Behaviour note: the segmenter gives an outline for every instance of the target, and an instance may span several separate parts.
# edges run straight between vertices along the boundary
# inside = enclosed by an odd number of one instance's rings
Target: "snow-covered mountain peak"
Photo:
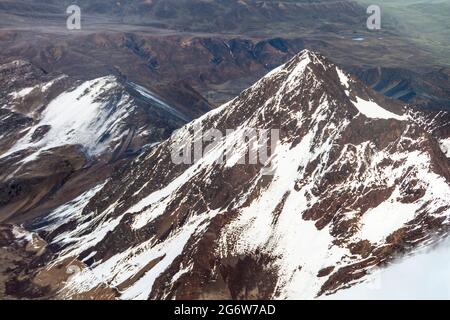
[[[121,121],[127,114],[132,106],[131,96],[124,94],[116,95],[120,89],[115,77],[110,76],[84,82],[62,93],[52,100],[39,115],[35,125],[29,129],[27,134],[17,141],[15,145],[6,153],[1,156],[5,157],[22,150],[35,150],[39,152],[67,145],[80,145],[91,155],[100,154],[110,143],[109,139],[121,139],[122,134],[117,134],[115,130],[120,130]],[[13,98],[17,98],[21,92],[20,98],[23,98],[33,90],[25,92],[22,90],[18,93],[13,94]]]
[[[230,102],[203,117],[201,121],[212,117],[214,123],[226,122],[232,128],[244,123],[248,126],[280,127],[281,121],[305,121],[312,118],[333,117],[335,121],[342,121],[361,116],[367,121],[384,120],[397,120],[402,121],[406,119],[401,106],[380,96],[346,73],[323,56],[309,50],[304,50],[283,65],[273,70]],[[226,121],[215,119],[215,117],[229,119]],[[320,106],[324,107],[320,110],[316,110]],[[340,110],[334,110],[338,105]]]
[[[302,89],[309,83],[311,84],[305,88],[308,90],[315,91],[321,87],[323,94],[333,97],[333,99],[341,99],[347,97],[351,103],[348,107],[353,110],[370,119],[393,119],[402,121],[406,119],[400,106],[395,106],[391,101],[391,110],[387,110],[379,105],[386,104],[385,100],[377,94],[369,90],[358,81],[338,67],[332,63],[325,57],[312,51],[305,49],[294,57],[287,63],[275,69],[249,90],[252,90],[266,82],[280,82],[283,89],[277,93],[282,96],[297,91],[298,94],[304,95],[306,93]]]
[[[68,205],[56,209],[46,218],[35,223],[38,230],[52,246],[61,249],[49,264],[56,270],[77,266],[81,271],[62,284],[55,284],[61,296],[85,298],[106,295],[124,299],[171,298],[183,299],[222,298],[246,299],[291,298],[312,298],[331,293],[362,280],[374,268],[390,261],[399,254],[433,242],[450,223],[450,178],[448,161],[431,135],[402,114],[396,103],[383,99],[319,55],[305,51],[269,74],[227,104],[186,125],[171,138],[154,147],[104,184],[85,193]],[[248,128],[279,130],[279,141],[269,147],[272,156],[270,175],[261,163],[242,162],[255,147],[255,139],[242,140],[241,135]],[[204,142],[201,157],[192,162],[178,163],[173,161],[173,151],[182,146],[192,147],[193,142]],[[216,130],[215,139],[194,133],[197,127]],[[360,107],[358,98],[371,103]]]
[[[89,156],[93,157],[98,156],[106,152],[112,154],[124,142],[129,144],[134,137],[139,135],[141,139],[150,134],[147,122],[144,118],[134,123],[129,120],[134,117],[153,117],[155,122],[163,113],[168,119],[173,118],[172,122],[182,124],[186,122],[180,115],[174,116],[171,110],[165,110],[171,108],[166,104],[165,109],[160,107],[161,101],[152,101],[148,99],[144,101],[131,90],[115,76],[111,75],[83,82],[75,82],[67,88],[62,87],[58,95],[52,94],[48,99],[50,88],[65,78],[61,76],[44,83],[38,83],[31,87],[9,93],[10,103],[8,108],[17,113],[21,112],[20,105],[24,100],[29,106],[30,101],[38,101],[35,109],[23,115],[33,117],[33,125],[24,130],[25,134],[12,145],[7,152],[0,155],[3,158],[22,152],[27,152],[28,156],[24,160],[28,161],[36,159],[41,152],[70,145],[79,146]],[[158,113],[150,115],[152,103]],[[159,137],[155,136],[154,142],[158,141]]]

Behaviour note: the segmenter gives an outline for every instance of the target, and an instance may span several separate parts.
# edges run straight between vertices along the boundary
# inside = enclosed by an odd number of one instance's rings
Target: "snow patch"
[[[390,198],[382,203],[377,207],[369,210],[365,213],[360,221],[361,227],[357,237],[359,238],[368,240],[373,243],[377,243],[383,240],[394,232],[401,228],[415,217],[416,212],[419,208],[416,203],[406,204],[408,203],[401,203],[395,200],[400,196],[397,190]]]
[[[30,87],[22,89],[18,91],[10,93],[9,95],[14,99],[18,99],[23,98],[30,94],[34,89],[40,87],[38,86],[33,86],[35,87]]]
[[[66,145],[81,145],[89,155],[96,155],[108,148],[111,138],[121,137],[121,120],[125,117],[132,106],[128,95],[124,94],[118,102],[116,107],[112,109],[108,101],[102,101],[99,95],[116,87],[117,83],[115,77],[109,76],[85,82],[71,91],[64,92],[49,103],[42,115],[42,119],[28,131],[26,135],[22,138],[6,153],[1,156],[6,157],[20,150],[31,149],[38,152]],[[50,129],[40,141],[33,141],[33,135],[38,128],[49,125]]]
[[[356,102],[353,102],[353,105],[357,108],[360,113],[369,118],[380,119],[393,119],[401,121],[405,121],[407,117],[401,116],[391,112],[384,109],[376,103],[372,101],[367,101],[359,97],[356,97]]]
[[[443,139],[439,141],[439,144],[442,151],[446,156],[448,158],[450,158],[450,138],[446,138],[448,139]]]
[[[341,83],[346,89],[350,87],[349,81],[350,81],[349,77],[339,68],[336,67],[336,70]]]

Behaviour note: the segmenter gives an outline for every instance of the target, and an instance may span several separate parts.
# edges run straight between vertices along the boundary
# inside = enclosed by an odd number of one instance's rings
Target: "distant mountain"
[[[113,74],[148,87],[173,104],[182,104],[186,97],[201,93],[213,106],[218,106],[233,98],[269,71],[287,61],[304,48],[320,52],[363,79],[380,91],[391,97],[399,96],[408,103],[435,110],[448,110],[450,105],[448,70],[441,70],[434,51],[425,48],[397,30],[393,24],[373,32],[366,28],[366,6],[350,0],[292,1],[221,0],[217,1],[195,0],[133,0],[124,2],[111,0],[87,1],[0,0],[0,63],[7,63],[14,59],[27,60],[47,71],[63,73],[78,79],[87,80]],[[82,30],[66,31],[66,7],[74,2],[80,6],[82,14]],[[382,70],[379,76],[376,70]]]
[[[113,171],[113,164],[128,161],[138,155],[142,150],[167,139],[174,130],[209,110],[206,102],[201,109],[185,111],[177,106],[171,106],[154,93],[136,84],[114,76],[108,76],[86,81],[78,81],[65,75],[49,74],[27,62],[19,60],[0,66],[0,173],[0,221],[26,219],[53,206],[63,203],[84,192],[85,188],[104,180]]]
[[[313,298],[330,294],[361,281],[376,267],[387,264],[395,257],[432,243],[447,233],[450,213],[449,161],[435,136],[437,123],[422,113],[409,111],[399,104],[380,96],[318,54],[305,50],[284,65],[274,70],[230,102],[184,126],[171,137],[143,154],[110,178],[44,217],[26,225],[29,232],[15,226],[4,227],[2,241],[14,248],[28,245],[27,268],[16,268],[6,286],[7,294],[22,297],[56,297],[88,299],[226,299]],[[278,143],[269,147],[271,164],[240,164],[239,159],[249,159],[249,150],[255,149],[255,140],[241,138],[251,127],[263,130],[280,129]],[[186,153],[195,142],[207,145],[205,154],[194,163],[175,164],[172,157],[183,147]],[[201,127],[231,134],[206,141],[196,130]]]
[[[425,69],[421,72],[413,71],[405,68],[385,67],[380,67],[374,68],[349,68],[356,76],[377,91],[386,96],[403,101],[411,105],[419,107],[422,109],[440,111],[438,110],[450,111],[450,68]]]

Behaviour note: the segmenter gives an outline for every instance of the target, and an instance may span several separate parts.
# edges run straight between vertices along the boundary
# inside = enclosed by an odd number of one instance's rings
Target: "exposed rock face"
[[[47,243],[38,236],[19,227],[11,225],[2,224],[0,227],[0,296],[3,299],[21,299],[50,298],[52,294],[50,286],[43,286],[42,283],[36,284],[31,281],[30,273],[33,274],[33,269],[37,269],[43,266],[42,262],[44,262],[49,258],[45,256],[50,252],[46,249]],[[12,279],[17,279],[14,281],[9,281]]]
[[[420,110],[416,110],[412,113],[412,117],[416,123],[427,130],[437,140],[442,151],[449,159],[450,157],[450,114],[449,112],[441,111],[432,112]]]
[[[180,299],[230,298],[234,299],[311,298],[329,294],[363,279],[375,267],[388,263],[396,255],[413,251],[417,247],[430,244],[447,233],[450,211],[449,161],[424,119],[372,91],[321,56],[305,50],[286,64],[274,70],[231,102],[186,125],[170,138],[121,168],[114,176],[28,226],[42,237],[56,255],[48,260],[55,268],[46,271],[47,275],[62,269],[76,267],[79,272],[52,289],[65,298]],[[253,140],[241,140],[246,128],[279,129],[280,137],[277,145],[269,148],[272,154],[271,172],[261,164],[239,164],[238,158],[246,156]],[[202,138],[193,134],[197,127],[220,130],[235,129],[233,133],[211,142],[205,154],[193,164],[174,164],[171,152]],[[232,157],[220,162],[231,146],[237,146]]]
[[[70,200],[107,178],[116,166],[133,158],[143,150],[168,138],[173,131],[208,110],[208,104],[186,110],[171,106],[152,92],[138,85],[114,76],[108,76],[82,82],[63,75],[51,75],[24,61],[15,61],[0,66],[1,91],[0,100],[0,221],[24,221],[33,216]]]

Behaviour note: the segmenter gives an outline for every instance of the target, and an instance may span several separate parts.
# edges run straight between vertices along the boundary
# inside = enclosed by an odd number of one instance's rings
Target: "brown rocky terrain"
[[[82,30],[67,31],[65,9],[75,1],[0,0],[0,298],[17,299],[208,299],[271,299],[322,297],[366,279],[371,272],[398,257],[439,241],[448,233],[448,160],[450,156],[449,101],[449,71],[431,52],[404,38],[395,28],[372,31],[365,29],[366,9],[352,1],[167,0],[95,1],[75,0],[82,10]],[[222,140],[196,164],[174,165],[170,152],[193,139],[189,134],[199,126],[216,129],[279,128],[282,144],[274,152],[272,175],[261,165],[240,165],[236,162],[213,163],[227,143],[252,146],[237,135]],[[306,47],[330,57],[308,52],[295,56]],[[181,131],[171,138],[172,131],[186,125]],[[214,107],[223,106],[195,121]],[[391,99],[378,95],[365,85]]]
[[[364,7],[351,1],[239,1],[235,0],[213,1],[192,1],[164,0],[148,2],[137,0],[123,5],[114,1],[99,1],[94,5],[87,1],[78,1],[83,13],[83,25],[81,30],[69,31],[65,29],[65,12],[68,2],[60,1],[41,2],[36,0],[25,0],[17,2],[2,1],[4,18],[0,30],[0,62],[9,62],[13,59],[25,59],[49,72],[61,72],[77,78],[88,79],[111,74],[122,76],[150,88],[172,104],[182,104],[186,92],[193,88],[207,99],[213,105],[218,106],[233,98],[273,68],[285,62],[305,47],[322,53],[347,70],[356,74],[380,91],[394,96],[398,94],[410,103],[441,110],[449,107],[448,94],[449,80],[430,52],[412,43],[391,29],[384,29],[374,32],[366,29],[365,24],[367,17]],[[382,83],[375,82],[377,75],[372,71],[383,67]]]
[[[46,257],[53,268],[28,270],[28,281],[35,285],[43,279],[57,279],[59,270],[78,270],[62,286],[44,282],[59,298],[182,299],[218,298],[223,299],[313,298],[330,294],[361,281],[376,268],[390,263],[394,257],[431,244],[448,233],[450,163],[434,135],[439,124],[377,94],[318,54],[305,50],[285,65],[273,71],[232,101],[185,126],[170,138],[122,168],[107,182],[88,191],[76,199],[26,226],[39,234],[53,254]],[[267,174],[263,164],[238,164],[239,156],[248,156],[248,149],[242,147],[241,135],[245,128],[280,129],[280,140],[269,148],[272,153],[271,173]],[[193,133],[200,125],[203,129],[238,130],[216,141],[195,164],[174,164],[171,152],[198,139]],[[234,157],[218,162],[230,146],[241,146],[233,151]],[[19,279],[13,277],[8,283],[13,286]],[[250,139],[243,146],[252,147]]]
[[[24,221],[76,197],[86,190],[103,181],[119,166],[137,156],[142,150],[169,137],[172,131],[209,110],[209,104],[193,91],[185,88],[184,101],[185,105],[170,106],[161,100],[153,93],[131,82],[112,76],[81,82],[65,75],[47,73],[25,61],[20,60],[0,66],[2,92],[0,96],[0,195],[0,221]]]

